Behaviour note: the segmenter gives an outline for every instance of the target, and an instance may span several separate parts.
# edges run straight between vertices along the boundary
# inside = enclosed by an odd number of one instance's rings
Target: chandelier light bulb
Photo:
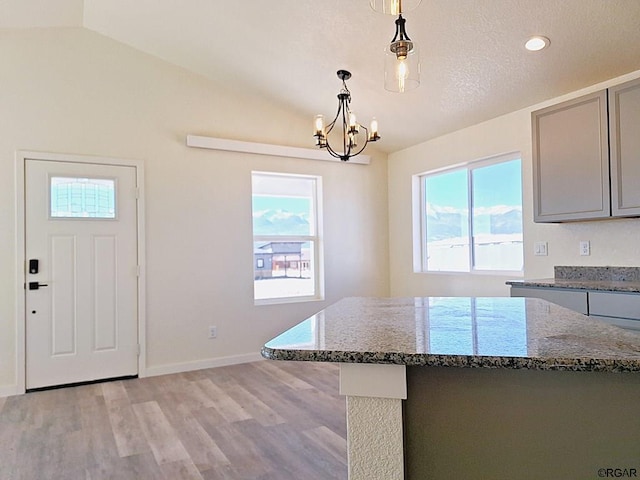
[[[357,143],[355,133],[352,131],[350,131],[348,135],[349,141],[349,146],[350,148],[354,148],[357,147]]]
[[[399,59],[396,72],[396,76],[398,81],[398,89],[399,93],[405,93],[405,82],[409,75],[409,70],[406,61],[403,59]]]
[[[315,116],[314,123],[314,135],[323,135],[324,133],[324,116],[320,114]]]
[[[370,126],[370,138],[376,138],[378,135],[378,123],[375,117],[373,118],[372,118]]]
[[[314,135],[313,135],[316,139],[316,144],[320,149],[326,145],[326,138],[324,122],[324,116],[320,114],[315,116],[314,121]]]
[[[349,128],[355,130],[357,126],[356,115],[352,112],[350,113],[349,114]]]

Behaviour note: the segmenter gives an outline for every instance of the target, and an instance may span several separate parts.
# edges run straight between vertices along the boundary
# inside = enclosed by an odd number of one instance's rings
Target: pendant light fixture
[[[370,0],[370,5],[373,10],[378,12],[395,16],[405,13],[414,9],[421,3],[421,0]]]
[[[385,50],[385,89],[391,91],[399,93],[403,93],[416,88],[420,85],[420,62],[417,45],[408,36],[406,30],[406,21],[400,13],[395,21],[396,30],[393,38]]]
[[[351,158],[361,153],[369,142],[374,142],[380,139],[378,132],[378,124],[374,117],[371,122],[370,130],[356,122],[356,115],[349,108],[351,96],[345,82],[351,77],[351,73],[345,70],[337,70],[337,76],[342,82],[342,88],[338,96],[338,110],[333,120],[325,126],[323,115],[316,115],[314,122],[314,135],[317,147],[326,149],[330,155],[343,161],[347,161]],[[330,138],[334,145],[330,144]]]
[[[385,89],[393,92],[402,93],[415,89],[420,85],[420,62],[417,45],[409,37],[406,31],[406,21],[402,14],[414,9],[420,4],[422,0],[370,0],[370,6],[375,11],[399,17],[395,21],[395,35],[385,49],[384,82]]]

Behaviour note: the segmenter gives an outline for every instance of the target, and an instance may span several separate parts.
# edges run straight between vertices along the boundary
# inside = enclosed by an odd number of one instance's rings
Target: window
[[[50,217],[55,218],[88,218],[115,219],[115,179],[62,177],[50,177]]]
[[[420,188],[420,228],[419,271],[473,272],[480,271],[523,271],[523,243],[521,159],[510,156],[470,164],[466,166],[428,173],[418,176]]]
[[[320,259],[320,227],[319,204],[321,181],[320,177],[257,172],[252,172],[253,251],[254,279],[254,299],[257,304],[322,299]]]

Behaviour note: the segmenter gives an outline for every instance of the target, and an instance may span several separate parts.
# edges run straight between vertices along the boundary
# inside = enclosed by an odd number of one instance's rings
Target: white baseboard
[[[185,372],[189,371],[226,366],[257,361],[265,359],[258,353],[251,353],[239,355],[221,357],[198,361],[147,367],[143,376],[147,377]]]
[[[184,372],[225,366],[251,362],[265,360],[259,353],[251,353],[246,354],[215,358],[198,361],[147,367],[144,374],[139,377],[147,377]],[[18,385],[0,385],[0,398],[16,395],[25,394],[24,390],[21,390]]]
[[[18,386],[19,385],[7,385],[3,386],[0,386],[0,398],[2,397],[6,397],[21,394],[25,393],[24,392],[24,390],[20,390]]]

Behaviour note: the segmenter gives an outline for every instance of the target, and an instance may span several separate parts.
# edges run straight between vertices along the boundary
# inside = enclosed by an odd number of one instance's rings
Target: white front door
[[[123,166],[25,159],[26,354],[26,385],[28,389],[138,374],[138,297],[136,167]]]

